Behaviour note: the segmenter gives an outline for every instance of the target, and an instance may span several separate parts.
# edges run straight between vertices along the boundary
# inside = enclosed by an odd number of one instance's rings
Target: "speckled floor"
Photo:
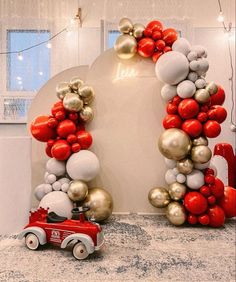
[[[0,282],[20,281],[19,282],[59,281],[152,281],[231,281],[235,281],[235,220],[228,221],[224,228],[216,229],[193,227],[172,227],[162,216],[149,216],[129,215],[127,216],[116,216],[110,219],[107,224],[103,226],[106,237],[106,244],[102,251],[92,254],[86,261],[76,261],[72,256],[70,250],[65,251],[49,246],[35,252],[27,250],[23,242],[16,239],[14,235],[7,237],[0,236]]]

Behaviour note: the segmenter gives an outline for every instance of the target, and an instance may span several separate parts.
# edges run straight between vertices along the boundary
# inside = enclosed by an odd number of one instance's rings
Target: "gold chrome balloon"
[[[183,199],[184,196],[186,192],[186,188],[187,189],[185,185],[177,182],[174,183],[169,186],[169,190],[168,191],[170,196],[172,200],[179,201],[177,200]]]
[[[149,201],[154,207],[158,208],[162,208],[167,206],[170,202],[170,197],[166,189],[162,187],[157,187],[150,190],[148,196]]]
[[[183,159],[177,162],[177,168],[180,173],[185,174],[190,174],[192,172],[194,165],[192,161],[190,159],[186,158],[187,159]]]
[[[188,135],[183,131],[179,129],[173,128],[164,131],[159,138],[158,145],[160,152],[167,158],[176,160],[180,160],[186,157],[190,151],[191,149],[191,141]]]
[[[194,97],[198,103],[199,102],[201,104],[205,103],[210,99],[210,95],[208,91],[205,89],[198,89],[194,95]]]
[[[137,50],[137,44],[136,40],[133,36],[125,34],[126,35],[120,35],[116,40],[114,48],[119,58],[124,59],[129,59],[133,57],[136,54]]]
[[[141,24],[137,24],[139,23],[135,24],[134,23],[133,30],[133,36],[138,39],[142,37],[143,35],[143,31],[145,30],[145,26]]]
[[[193,139],[192,144],[193,142],[193,146],[204,145],[208,146],[206,145],[208,145],[208,141],[205,137],[201,136],[200,137]]]
[[[207,84],[205,88],[209,93],[211,95],[212,95],[216,94],[218,90],[218,86],[213,82],[211,82]]]
[[[78,94],[72,93],[67,93],[63,100],[63,105],[67,111],[76,112],[80,111],[83,107],[83,101],[80,99]]]
[[[92,108],[88,106],[84,106],[80,112],[79,115],[80,115],[80,119],[85,122],[90,122],[93,118],[94,116]]]
[[[69,183],[69,188],[67,192],[68,196],[71,200],[75,202],[78,201],[82,201],[87,197],[88,193],[88,187],[86,183],[82,181],[78,180],[74,180]]]
[[[81,79],[77,77],[73,77],[70,81],[70,85],[71,89],[75,92],[78,92],[79,87],[85,83],[81,80]]]
[[[132,32],[133,28],[133,24],[131,20],[127,18],[122,18],[119,23],[119,24],[118,28],[121,33],[128,34],[131,32]]]
[[[83,203],[83,205],[88,207],[91,209],[85,213],[86,217],[91,220],[94,221],[99,222],[105,220],[111,216],[113,208],[113,201],[111,195],[105,190],[101,188],[92,188],[88,190],[88,195],[86,198]]]
[[[64,98],[66,94],[71,92],[71,89],[68,82],[60,82],[56,87],[56,93],[58,98],[62,100],[64,99],[62,98]]]
[[[180,203],[176,202],[171,202],[168,206],[166,210],[166,215],[168,219],[172,224],[177,226],[181,225],[185,222],[186,218],[186,213],[184,208]]]
[[[78,91],[80,98],[83,100],[84,104],[88,104],[92,103],[92,100],[93,102],[95,96],[94,91],[92,87],[85,84],[81,86],[80,87]]]
[[[191,151],[191,157],[192,161],[196,163],[200,163],[202,164],[207,162],[211,159],[212,155],[212,153],[209,147],[204,145],[200,145],[198,146],[194,146]]]

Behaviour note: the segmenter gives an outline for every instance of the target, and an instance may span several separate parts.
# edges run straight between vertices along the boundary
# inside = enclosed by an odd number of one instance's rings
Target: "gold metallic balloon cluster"
[[[71,112],[78,112],[79,114],[80,119],[84,122],[88,122],[92,120],[94,116],[93,110],[90,106],[90,105],[93,101],[95,97],[94,91],[92,87],[84,83],[81,79],[77,77],[73,77],[70,81],[71,82],[62,82],[57,85],[56,89],[57,97],[62,100],[63,100],[63,105],[65,109]]]
[[[144,25],[137,23],[138,24],[133,24],[131,20],[127,18],[122,18],[119,23],[119,27],[118,28],[122,35],[120,35],[116,41],[114,48],[119,58],[124,59],[129,59],[133,57],[137,52],[137,39],[141,38],[143,36],[143,32],[145,29]]]

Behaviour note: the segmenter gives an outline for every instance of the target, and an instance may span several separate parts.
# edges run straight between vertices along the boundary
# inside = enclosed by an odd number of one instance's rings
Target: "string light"
[[[224,16],[222,12],[223,11],[221,11],[218,16],[217,20],[220,22],[223,22],[224,20]]]
[[[48,49],[52,48],[52,45],[49,41],[46,45],[46,46]]]
[[[40,71],[37,73],[41,76],[43,76],[43,72],[41,71]]]
[[[20,51],[17,55],[18,60],[22,61],[23,60],[23,56],[21,52]]]

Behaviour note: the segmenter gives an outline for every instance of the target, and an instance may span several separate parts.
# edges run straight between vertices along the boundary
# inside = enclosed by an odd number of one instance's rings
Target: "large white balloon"
[[[68,218],[71,218],[71,211],[73,208],[73,204],[66,193],[59,191],[54,191],[49,193],[43,197],[39,204],[39,207],[46,208],[44,209],[49,208],[49,212],[54,212],[59,215],[62,216],[64,216]]]
[[[186,57],[186,56],[179,52],[173,51],[172,52],[168,52],[162,55],[157,62],[155,68],[156,75],[158,79],[165,83],[173,85],[175,85],[186,78],[189,72],[189,62]]]
[[[177,92],[178,96],[179,96],[184,99],[185,98],[189,98],[193,96],[196,91],[196,87],[194,83],[192,81],[188,80],[186,80],[182,81],[182,82],[178,84],[177,88]]]
[[[34,191],[34,194],[37,200],[40,201],[46,194],[44,189],[45,185],[46,184],[41,184],[37,186]]]
[[[161,91],[161,95],[164,101],[168,102],[169,101],[173,99],[177,94],[177,88],[178,87],[174,86],[168,84],[166,84],[162,87]]]
[[[207,56],[207,52],[205,48],[206,47],[204,47],[200,45],[194,45],[191,47],[191,51],[192,51],[196,52],[198,57],[200,58],[201,57],[205,57]]]
[[[172,48],[173,51],[177,51],[185,55],[186,57],[187,55],[190,51],[191,47],[190,43],[184,38],[180,38],[178,39],[173,43]]]
[[[174,183],[175,181],[176,183],[176,176],[172,169],[171,169],[167,170],[167,171],[165,175],[165,180],[168,185],[170,185]]]
[[[70,177],[74,180],[81,180],[86,182],[92,180],[99,172],[100,166],[99,161],[97,157],[93,152],[86,150],[82,150],[78,152],[71,155],[67,162],[66,167],[67,172]]]
[[[186,176],[187,177],[186,184],[190,189],[192,189],[196,190],[200,188],[200,187],[204,185],[204,174],[199,170],[194,169],[191,173]]]
[[[49,174],[53,174],[57,176],[61,176],[65,174],[66,170],[65,162],[56,160],[55,158],[51,158],[47,161],[46,168],[46,169]]]
[[[166,158],[164,158],[166,166],[169,168],[173,168],[172,169],[176,167],[177,162],[174,160]]]

